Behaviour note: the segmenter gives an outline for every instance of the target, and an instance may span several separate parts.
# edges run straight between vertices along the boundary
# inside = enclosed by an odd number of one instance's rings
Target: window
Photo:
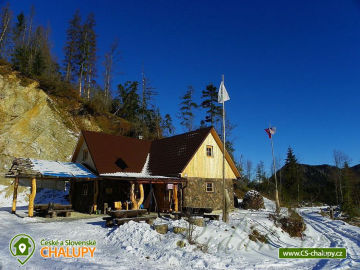
[[[213,146],[209,145],[207,145],[206,148],[206,155],[209,157],[213,157]]]
[[[85,148],[83,151],[82,161],[86,161],[88,157],[88,152]]]
[[[206,192],[214,192],[214,183],[210,182],[206,182]]]
[[[82,186],[82,190],[81,195],[85,195],[84,196],[88,195],[88,184],[83,184]]]

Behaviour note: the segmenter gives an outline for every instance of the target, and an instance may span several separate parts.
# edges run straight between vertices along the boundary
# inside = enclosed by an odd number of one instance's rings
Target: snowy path
[[[352,226],[341,221],[336,221],[325,218],[318,214],[319,208],[304,208],[299,211],[304,218],[307,225],[304,238],[292,238],[280,228],[276,227],[268,217],[273,211],[273,203],[265,199],[266,209],[260,211],[236,210],[231,214],[229,224],[225,224],[220,221],[210,221],[205,228],[197,227],[194,233],[196,241],[208,247],[206,252],[201,251],[199,247],[187,244],[184,248],[177,247],[176,243],[180,240],[184,240],[184,236],[170,232],[165,235],[157,234],[147,223],[137,223],[131,222],[117,228],[106,228],[102,219],[98,217],[87,219],[55,222],[38,218],[26,218],[26,207],[19,207],[18,214],[24,218],[10,214],[10,207],[0,207],[0,269],[19,269],[19,265],[14,257],[10,255],[8,247],[10,239],[18,233],[26,233],[32,236],[37,244],[36,253],[22,269],[175,269],[283,269],[360,269],[360,228]],[[43,259],[39,253],[41,239],[96,240],[96,247],[95,258],[61,258]],[[346,247],[349,256],[343,260],[293,260],[278,259],[278,247]],[[254,229],[267,236],[269,243],[265,244],[249,240],[249,234]],[[176,221],[156,219],[157,222],[167,223],[171,231],[173,226],[187,226],[184,220]]]
[[[329,247],[345,247],[347,251],[347,258],[342,260],[321,260],[315,265],[314,269],[318,269],[339,268],[348,267],[354,269],[360,269],[360,232],[359,228],[350,225],[342,221],[336,220],[332,220],[323,217],[311,208],[306,208],[299,211],[302,216],[303,216],[307,226],[311,226],[315,230],[321,235],[328,239],[330,243]]]

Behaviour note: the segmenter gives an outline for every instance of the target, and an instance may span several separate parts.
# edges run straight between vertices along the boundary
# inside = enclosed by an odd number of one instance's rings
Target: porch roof
[[[6,174],[5,177],[9,178],[13,178],[17,177],[22,178],[27,178],[36,177],[46,179],[61,179],[65,180],[72,179],[84,179],[93,180],[98,179],[98,176],[93,173],[88,169],[80,163],[64,162],[44,160],[40,160],[25,158],[16,158],[13,163],[10,169]]]

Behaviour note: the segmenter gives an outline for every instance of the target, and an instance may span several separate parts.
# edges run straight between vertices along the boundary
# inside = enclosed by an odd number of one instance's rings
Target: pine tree
[[[222,113],[222,110],[220,105],[218,105],[218,94],[217,89],[214,85],[210,84],[206,86],[206,89],[202,91],[202,96],[201,96],[203,100],[201,104],[202,108],[206,109],[205,114],[205,118],[206,119],[202,120],[201,125],[207,125],[214,126],[218,131],[221,129],[217,128],[217,125],[220,121]]]
[[[151,125],[153,125],[153,121],[156,117],[154,119],[154,113],[157,109],[154,109],[154,104],[152,104],[152,100],[155,95],[157,95],[157,93],[153,87],[151,86],[150,81],[145,75],[144,69],[143,68],[142,75],[142,83],[141,100],[140,113],[141,117],[140,121],[141,123],[142,135],[146,137]]]
[[[354,182],[354,176],[351,171],[350,169],[347,161],[345,161],[342,175],[344,188],[344,194],[342,206],[342,210],[347,213],[350,217],[353,217],[359,215],[360,213],[359,209],[355,206],[353,199],[355,196],[354,192],[353,194]]]
[[[95,17],[93,13],[89,14],[83,27],[83,30],[87,38],[84,40],[85,54],[84,56],[85,60],[84,86],[84,91],[88,100],[90,100],[91,90],[95,83],[94,79],[96,74],[96,55],[97,43],[95,29]]]
[[[297,198],[297,202],[300,203],[302,190],[302,177],[297,159],[295,156],[291,147],[288,148],[287,157],[285,163],[284,177],[285,179],[282,183],[282,184],[284,188],[282,189],[283,197],[286,201],[290,201],[295,197]]]
[[[138,118],[140,106],[140,102],[138,92],[137,94],[138,88],[138,82],[135,82],[127,81],[124,85],[120,84],[118,86],[118,95],[120,106],[115,113],[116,114],[124,118],[129,121],[136,122],[138,121]]]
[[[171,136],[175,131],[175,127],[173,125],[171,116],[168,114],[166,114],[163,120],[162,129],[165,134],[167,134],[164,136]]]
[[[13,29],[13,38],[14,50],[11,56],[11,61],[14,68],[19,71],[23,72],[23,73],[28,75],[29,63],[28,64],[29,55],[30,51],[28,49],[25,45],[26,25],[26,20],[25,16],[22,12],[17,16],[17,20]]]
[[[194,90],[192,86],[188,86],[188,88],[186,92],[181,98],[182,102],[180,104],[180,113],[179,117],[181,121],[180,123],[186,130],[187,131],[191,131],[193,130],[194,110],[195,109],[197,108],[197,104],[193,101]]]
[[[264,162],[262,161],[261,161],[257,164],[256,169],[256,174],[255,179],[259,184],[263,183],[266,178],[264,166]]]
[[[79,56],[80,52],[79,52],[81,37],[81,19],[80,12],[81,11],[77,10],[72,18],[69,22],[68,28],[66,32],[67,38],[66,45],[64,48],[64,52],[65,56],[64,61],[65,77],[65,81],[70,82],[74,80],[76,76],[75,72],[76,72],[77,63],[76,61]]]

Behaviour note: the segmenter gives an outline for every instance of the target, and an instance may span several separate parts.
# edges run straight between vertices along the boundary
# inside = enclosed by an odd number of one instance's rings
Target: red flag
[[[276,127],[273,127],[269,128],[265,129],[265,130],[271,140],[273,133],[274,135],[276,131]]]

